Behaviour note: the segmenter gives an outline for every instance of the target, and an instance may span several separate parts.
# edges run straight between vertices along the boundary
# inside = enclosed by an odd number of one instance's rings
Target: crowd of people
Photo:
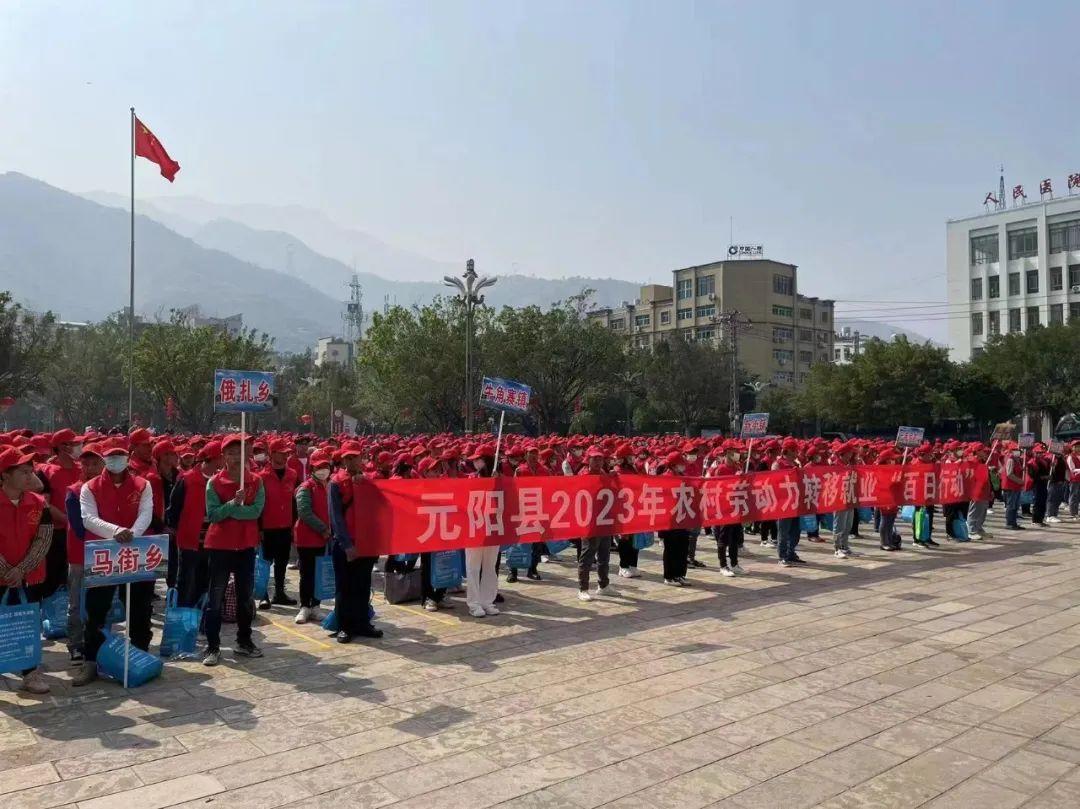
[[[0,604],[19,591],[38,602],[66,586],[69,598],[67,640],[76,688],[93,682],[115,586],[83,588],[83,543],[96,538],[126,542],[137,536],[168,534],[170,547],[166,580],[181,607],[204,605],[205,666],[221,662],[222,613],[230,581],[236,597],[236,637],[232,652],[243,657],[263,656],[251,633],[256,608],[297,607],[297,624],[322,620],[315,582],[318,559],[332,556],[338,643],[383,636],[371,621],[371,576],[379,560],[353,532],[354,483],[363,479],[629,474],[717,477],[801,466],[973,461],[989,465],[992,489],[983,500],[943,506],[946,537],[957,540],[957,518],[971,540],[990,536],[983,523],[995,501],[1004,500],[1006,528],[1019,531],[1022,512],[1036,525],[1061,522],[1063,505],[1074,522],[1080,507],[1080,441],[1067,446],[1037,444],[1022,451],[1015,442],[936,442],[901,451],[891,440],[760,439],[588,436],[503,437],[438,435],[317,438],[309,434],[156,435],[145,429],[110,434],[64,429],[47,435],[18,430],[0,436]],[[689,586],[688,570],[707,566],[697,555],[702,532],[715,539],[721,576],[740,576],[739,551],[749,533],[775,552],[782,567],[804,564],[796,550],[804,531],[809,541],[824,542],[821,529],[830,531],[836,558],[855,556],[849,540],[871,522],[882,550],[900,550],[897,509],[851,510],[829,515],[810,515],[748,525],[720,525],[662,532],[664,584],[675,587]],[[618,577],[638,578],[638,544],[632,535],[576,539],[579,600],[615,595],[609,572],[612,549],[618,555]],[[499,615],[499,547],[465,548],[466,604],[475,618]],[[151,643],[155,582],[131,584],[128,624],[131,644],[146,651]],[[431,554],[420,554],[423,609],[436,611],[445,603],[445,591],[431,586]],[[253,596],[256,553],[272,567],[272,581],[257,605]],[[540,565],[550,559],[548,546],[535,542],[524,575],[540,581]],[[50,689],[38,669],[23,670],[22,689],[36,695]],[[286,591],[286,570],[293,565],[300,571],[297,599]],[[912,540],[929,548],[938,544],[926,529]],[[517,582],[520,567],[507,567],[506,581]],[[402,560],[387,558],[383,570],[394,571]],[[929,525],[936,508],[927,505],[924,525]]]

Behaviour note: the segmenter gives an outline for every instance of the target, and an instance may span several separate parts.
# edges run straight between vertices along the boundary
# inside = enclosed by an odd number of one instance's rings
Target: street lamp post
[[[473,318],[476,307],[484,304],[484,296],[477,293],[495,284],[496,278],[477,276],[473,258],[466,261],[466,270],[462,277],[444,276],[444,284],[458,291],[457,299],[464,305],[466,321],[465,346],[465,428],[467,433],[471,433],[473,429],[472,377],[471,360],[473,329]]]

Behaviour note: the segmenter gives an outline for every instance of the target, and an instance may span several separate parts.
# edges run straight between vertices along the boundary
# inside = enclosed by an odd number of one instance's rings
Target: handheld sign
[[[1033,447],[1035,442],[1035,434],[1030,432],[1020,433],[1018,439],[1018,447],[1024,451]]]
[[[920,446],[923,442],[924,438],[925,428],[919,427],[900,426],[898,430],[896,442],[898,446],[906,448],[914,448]]]
[[[84,548],[84,569],[83,586],[88,587],[123,584],[142,581],[151,581],[166,574],[169,550],[169,535],[150,535],[136,538],[129,542],[122,543],[116,540],[94,540],[86,542]]]
[[[1057,455],[1064,454],[1064,441],[1059,439],[1054,439],[1049,442],[1048,448],[1050,453]]]
[[[523,383],[499,378],[483,377],[482,384],[480,402],[483,406],[502,410],[523,413],[528,411],[531,398],[531,388]]]
[[[214,411],[228,413],[260,413],[272,410],[274,406],[274,376],[273,372],[224,370],[219,369],[214,372]]]
[[[767,434],[769,418],[769,413],[748,413],[743,415],[742,419],[740,435],[741,438],[759,438],[763,437]]]

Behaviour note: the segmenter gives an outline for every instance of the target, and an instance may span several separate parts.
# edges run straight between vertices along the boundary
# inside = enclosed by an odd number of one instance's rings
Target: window
[[[774,305],[772,307],[772,314],[776,317],[791,318],[793,314],[793,307]]]
[[[1070,322],[1076,319],[1080,319],[1080,302],[1070,302],[1069,307],[1069,318]]]
[[[1068,270],[1070,287],[1080,285],[1080,265],[1069,265]]]
[[[975,346],[972,350],[973,357],[979,357],[985,353],[985,349],[980,346]]]
[[[988,263],[995,263],[999,261],[999,242],[997,234],[987,234],[989,235],[975,236],[970,238],[971,261],[973,265]]]
[[[773,327],[772,334],[772,339],[774,343],[784,343],[789,342],[793,339],[794,331],[792,328],[784,327]]]
[[[828,323],[830,320],[830,313],[827,311],[822,311],[820,317],[821,323]]]
[[[692,295],[692,279],[683,279],[677,281],[677,299],[682,300],[689,299]]]
[[[1080,250],[1080,219],[1067,222],[1049,224],[1049,253],[1056,253]]]
[[[1031,306],[1026,308],[1027,328],[1030,329],[1040,325],[1040,314],[1038,306]]]
[[[979,336],[983,334],[983,313],[972,313],[971,318],[972,335]]]
[[[1009,330],[1011,332],[1017,332],[1021,331],[1021,310],[1018,308],[1012,308],[1008,310]]]
[[[843,350],[844,360],[850,360],[852,356],[852,349],[849,347],[845,347]]]
[[[983,283],[981,278],[973,278],[971,281],[971,300],[974,301],[982,300]]]
[[[1008,236],[1008,256],[1009,260],[1036,256],[1038,251],[1037,234],[1037,228],[1033,227],[1009,231]]]
[[[697,339],[702,342],[706,340],[710,341],[715,339],[715,331],[714,327],[711,326],[707,327],[698,328],[697,335]]]
[[[806,320],[813,320],[813,310],[810,308],[800,307],[799,311],[799,315],[801,319]]]
[[[841,349],[837,348],[835,349],[834,350],[834,359],[838,362],[841,358]]]
[[[1061,291],[1063,288],[1063,267],[1051,267],[1049,273],[1051,291]]]
[[[1039,275],[1038,270],[1028,270],[1026,273],[1026,292],[1029,294],[1038,293],[1039,289]]]
[[[618,318],[616,319],[612,319],[610,325],[612,330],[623,330],[625,327],[625,318]]]
[[[773,290],[775,294],[785,295],[789,296],[793,294],[793,277],[779,274],[773,274]]]
[[[709,275],[697,278],[697,295],[702,296],[709,295],[714,293],[714,275]]]
[[[794,381],[794,372],[786,371],[775,371],[772,376],[772,380],[774,384],[792,384]]]
[[[811,329],[804,328],[800,328],[798,332],[800,342],[811,342],[813,338],[813,333]]]
[[[997,275],[988,276],[988,298],[995,299],[1000,297],[1000,277]]]
[[[660,312],[660,325],[669,325],[671,321],[671,314],[670,310]]]
[[[794,360],[794,351],[787,349],[773,349],[773,358],[775,362],[783,365],[792,363]]]
[[[800,384],[805,383],[807,377],[807,373],[800,372],[798,375],[798,380]]]
[[[1020,295],[1020,272],[1010,272],[1008,275],[1008,294],[1011,296]]]
[[[677,310],[677,320],[680,321],[688,320],[692,319],[693,315],[693,310],[690,308],[686,308]]]
[[[988,334],[992,336],[1000,334],[1000,313],[997,309],[989,312],[988,330]]]
[[[1063,304],[1054,304],[1050,306],[1049,312],[1051,325],[1061,325],[1064,323],[1063,308]]]
[[[716,310],[715,305],[697,306],[696,315],[699,318],[710,318],[715,316]]]
[[[635,344],[637,348],[642,349],[648,348],[650,345],[650,336],[646,334],[642,335],[635,335]]]
[[[800,350],[799,353],[799,361],[802,363],[811,364],[813,361],[813,351],[804,351]]]
[[[651,319],[650,315],[646,314],[644,315],[636,315],[634,318],[634,325],[637,327],[649,327]]]

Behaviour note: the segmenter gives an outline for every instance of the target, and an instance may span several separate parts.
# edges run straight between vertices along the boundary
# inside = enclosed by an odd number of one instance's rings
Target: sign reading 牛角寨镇
[[[505,379],[484,377],[482,381],[480,404],[486,407],[523,413],[528,411],[531,398],[531,388],[523,383]]]

